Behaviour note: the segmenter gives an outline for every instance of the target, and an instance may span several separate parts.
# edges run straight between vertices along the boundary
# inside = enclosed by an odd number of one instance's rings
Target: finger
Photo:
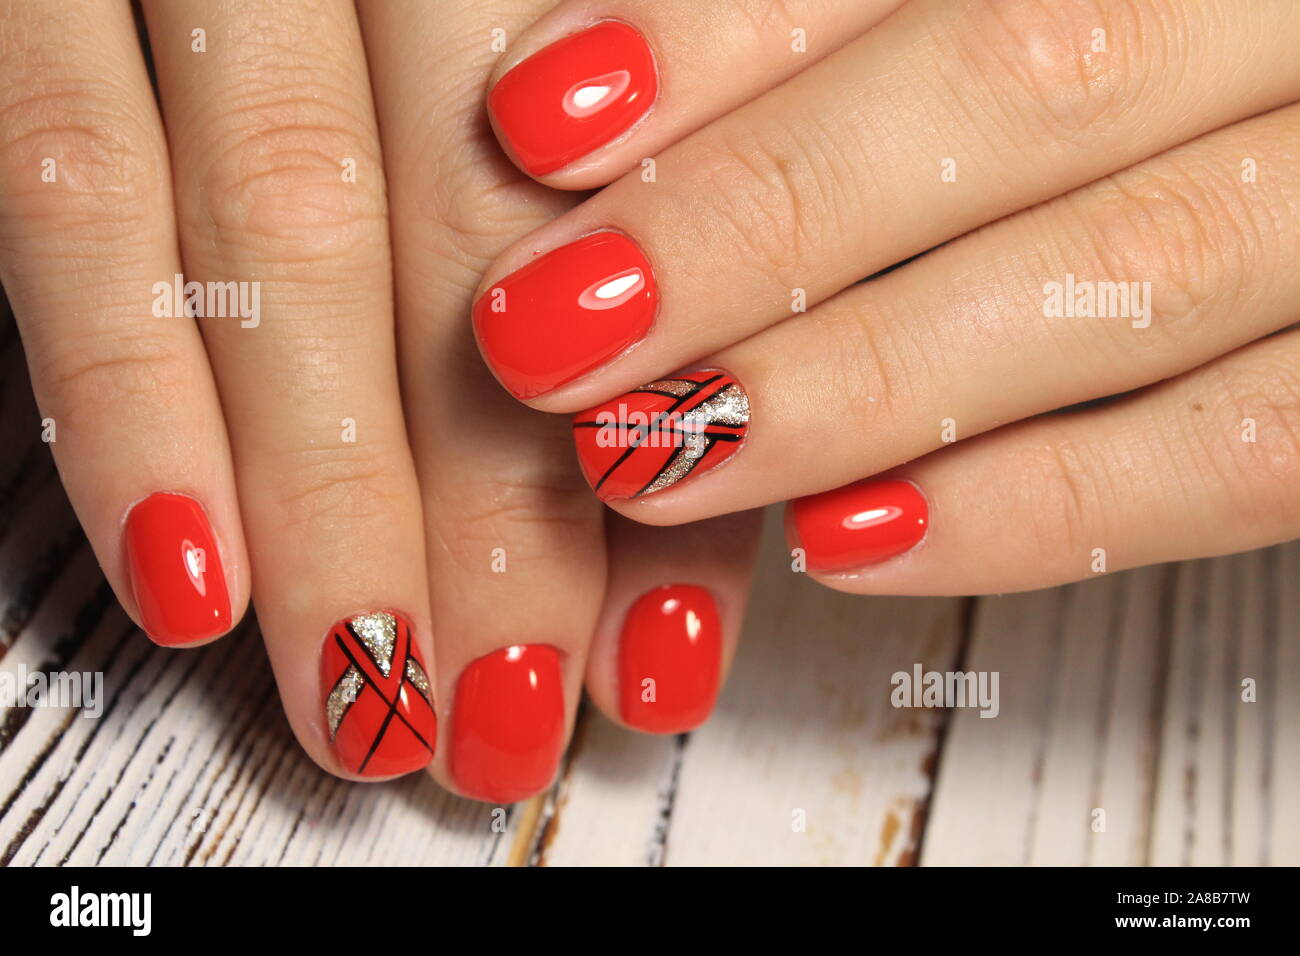
[[[607,590],[587,665],[586,687],[593,700],[611,719],[633,729],[651,733],[682,733],[696,728],[709,717],[733,659],[741,633],[762,523],[762,512],[752,511],[668,529],[648,527],[611,514],[607,518],[610,554]]]
[[[261,625],[291,725],[310,755],[325,768],[348,776],[387,777],[425,767],[431,758],[437,723],[427,694],[428,610],[418,492],[396,382],[384,183],[363,50],[353,8],[346,0],[282,3],[265,0],[218,8],[199,0],[150,0],[145,7],[173,151],[183,255],[188,276],[199,282],[257,282],[257,310],[247,322],[210,316],[201,322],[231,432]],[[194,49],[194,30],[203,30],[203,50]]]
[[[778,5],[765,0],[743,0],[717,6],[683,0],[612,0],[595,6],[588,0],[565,0],[520,35],[492,72],[488,109],[502,146],[523,170],[558,188],[587,189],[605,184],[683,136],[811,65],[888,15],[903,0],[870,0],[829,4],[815,0],[792,0]]]
[[[576,411],[680,368],[778,322],[909,256],[1230,123],[1300,98],[1300,64],[1285,37],[1300,31],[1300,6],[1285,0],[1243,4],[1229,0],[1076,0],[1047,4],[1032,0],[954,4],[944,0],[921,0],[791,80],[660,154],[654,184],[627,175],[582,206],[517,243],[489,269],[474,315],[482,352],[507,390],[547,411]],[[589,254],[593,236],[613,237],[602,255]],[[1103,30],[1107,53],[1092,52],[1094,30]]]
[[[1174,379],[1102,407],[1018,423],[928,456],[897,471],[925,494],[931,519],[929,535],[916,549],[868,568],[864,560],[879,532],[844,518],[880,509],[887,482],[869,481],[791,504],[792,545],[805,549],[808,569],[831,588],[858,593],[961,594],[1016,591],[1047,586],[1142,565],[1248,550],[1295,538],[1300,532],[1300,333],[1293,330],[1263,340]]]
[[[623,513],[649,523],[674,523],[805,495],[886,470],[948,443],[1024,417],[1133,389],[1192,368],[1292,322],[1300,281],[1294,264],[1300,252],[1300,106],[1292,106],[1216,132],[1115,176],[962,239],[718,355],[710,361],[730,374],[707,388],[732,387],[713,400],[702,385],[696,397],[664,399],[662,383],[577,416],[575,436],[589,481]],[[683,413],[699,408],[698,420],[668,415],[653,429],[641,419],[676,407]],[[1242,157],[1251,157],[1261,173],[1243,177]]]
[[[19,321],[36,396],[60,474],[94,551],[123,606],[154,641],[172,646],[200,644],[229,630],[248,604],[248,570],[222,413],[199,335],[182,310],[161,308],[157,288],[170,290],[180,271],[163,133],[128,3],[39,1],[0,3],[0,278]]]
[[[479,360],[465,318],[480,271],[510,240],[572,204],[573,198],[541,188],[503,161],[480,115],[481,91],[494,57],[489,40],[494,26],[513,30],[538,14],[543,2],[425,4],[384,0],[359,6],[371,60],[390,186],[403,389],[423,496],[440,699],[451,707],[434,771],[444,786],[478,799],[510,804],[549,786],[558,766],[578,702],[588,643],[604,589],[605,559],[601,510],[575,473],[565,423],[525,408],[502,393]]]

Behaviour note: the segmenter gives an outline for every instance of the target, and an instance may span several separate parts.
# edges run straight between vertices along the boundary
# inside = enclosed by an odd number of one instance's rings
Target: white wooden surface
[[[633,736],[584,711],[562,775],[551,793],[495,818],[491,808],[450,797],[425,777],[379,786],[348,785],[321,774],[297,749],[279,706],[254,623],[202,652],[155,650],[118,609],[77,529],[39,433],[12,325],[0,325],[0,576],[0,670],[103,670],[108,704],[99,720],[51,708],[0,710],[0,862],[10,864],[241,865],[254,864],[623,865],[774,864],[1300,863],[1300,544],[1224,559],[1138,570],[1051,591],[987,599],[861,599],[833,594],[790,572],[778,529],[771,523],[744,646],[714,719],[697,733],[672,740]],[[977,669],[1000,673],[1000,715],[890,707],[890,674],[919,662],[928,670]],[[1242,702],[1242,678],[1257,681],[1257,702]]]

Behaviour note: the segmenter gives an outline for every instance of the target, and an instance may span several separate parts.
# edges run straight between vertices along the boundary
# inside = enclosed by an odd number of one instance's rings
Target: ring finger
[[[431,760],[437,729],[430,694],[428,610],[418,492],[397,389],[384,180],[363,49],[353,7],[348,0],[258,0],[218,6],[199,0],[146,0],[145,8],[172,150],[182,254],[188,278],[212,288],[234,283],[249,308],[236,317],[204,316],[201,325],[228,422],[253,569],[253,590],[259,618],[290,722],[308,753],[323,767],[348,776],[384,777],[420,769]]]

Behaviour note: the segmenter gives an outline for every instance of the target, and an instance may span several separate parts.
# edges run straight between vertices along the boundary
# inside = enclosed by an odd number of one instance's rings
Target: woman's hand
[[[615,179],[603,192],[509,248],[488,270],[474,311],[479,344],[503,385],[534,408],[576,414],[574,436],[596,492],[621,514],[660,526],[791,499],[791,540],[826,584],[859,592],[964,593],[1037,587],[1138,564],[1262,546],[1300,534],[1300,332],[1278,333],[1300,318],[1300,60],[1294,54],[1300,7],[1290,0],[910,0],[869,31],[896,4],[736,3],[717,8],[683,0],[568,0],[537,22],[503,65],[488,100],[505,149],[546,184],[585,188]],[[1046,418],[1040,413],[1141,388],[1116,403]]]
[[[243,613],[252,592],[290,722],[311,757],[340,775],[392,776],[429,763],[437,726],[422,674],[432,652],[419,493],[396,380],[385,184],[362,42],[352,5],[344,2],[211,4],[197,0],[150,0],[142,4],[161,106],[156,103],[130,4],[97,0],[12,0],[0,12],[0,276],[18,319],[40,408],[56,430],[53,448],[65,486],[102,567],[127,611],[157,643],[192,647],[224,634]],[[355,703],[359,710],[389,706],[407,731],[401,745],[365,753],[330,734],[321,687],[321,649],[360,614],[362,635],[376,648],[390,641],[394,667]]]
[[[366,3],[359,18],[349,0],[147,1],[143,5],[162,109],[160,113],[128,3],[17,0],[0,7],[0,278],[16,309],[39,403],[65,485],[103,568],[129,614],[161,645],[198,647],[230,629],[253,596],[290,723],[309,755],[330,772],[359,779],[383,778],[429,766],[448,787],[503,803],[545,788],[557,767],[584,680],[600,707],[628,726],[662,733],[691,729],[710,713],[739,632],[757,538],[753,513],[674,530],[607,520],[574,468],[566,423],[522,407],[499,391],[475,353],[467,312],[483,267],[514,238],[574,204],[574,198],[527,181],[499,156],[481,110],[481,93],[497,54],[492,30],[518,31],[545,2]]]

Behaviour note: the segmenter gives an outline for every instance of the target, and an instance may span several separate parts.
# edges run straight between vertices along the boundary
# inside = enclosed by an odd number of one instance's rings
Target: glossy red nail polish
[[[519,399],[538,396],[596,369],[641,340],[650,329],[658,304],[657,288],[648,262],[636,244],[620,233],[606,231],[592,234],[544,255],[501,280],[482,296],[472,309],[475,329],[483,356],[505,387]]]
[[[794,545],[804,548],[808,570],[833,572],[853,570],[877,563],[910,550],[924,538],[928,525],[928,505],[920,490],[910,482],[896,479],[869,479],[830,491],[798,499],[791,503]]]
[[[654,56],[642,35],[624,22],[605,21],[548,45],[507,72],[488,95],[488,107],[501,143],[524,170],[535,177],[550,173],[589,153],[627,131],[649,110],[659,92]]]
[[[225,633],[232,625],[232,612],[220,554],[207,516],[198,501],[183,494],[157,493],[135,504],[125,521],[125,551],[131,586],[144,629],[151,639],[163,646],[177,646],[196,642]]]
[[[639,598],[629,610],[622,629],[619,652],[619,685],[621,717],[632,727],[652,733],[681,733],[695,728],[709,717],[717,695],[721,668],[722,639],[720,618],[712,595],[700,586],[673,585],[656,588]]]
[[[739,451],[748,431],[750,411],[747,395],[734,377],[718,369],[705,369],[654,382],[574,416],[573,429],[579,461],[586,478],[601,499],[607,501],[641,496],[670,488],[685,479],[713,469]]]
[[[320,658],[327,732],[338,758],[348,771],[362,776],[387,777],[417,771],[430,763],[436,746],[437,722],[430,683],[410,622],[397,612],[381,611],[352,616],[337,623],[327,635]]]
[[[556,772],[564,739],[565,709],[560,652],[547,645],[514,645],[481,657],[467,666],[457,684],[452,733],[451,771],[457,787],[468,796],[501,804],[510,803],[529,797],[549,786]]]

